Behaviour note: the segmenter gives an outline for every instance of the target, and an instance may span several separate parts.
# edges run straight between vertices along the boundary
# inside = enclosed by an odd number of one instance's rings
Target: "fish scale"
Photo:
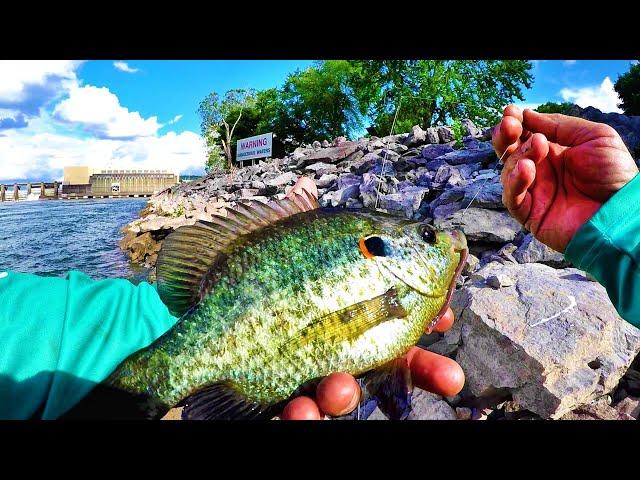
[[[344,371],[358,375],[401,355],[417,342],[425,327],[437,314],[446,301],[445,294],[461,257],[453,248],[450,235],[439,233],[435,245],[425,245],[419,235],[420,224],[383,215],[343,210],[319,209],[296,214],[240,236],[225,246],[202,283],[208,290],[202,293],[202,300],[179,320],[175,327],[149,347],[126,360],[107,381],[111,386],[133,393],[143,393],[168,408],[208,385],[230,380],[239,392],[252,401],[271,404],[287,399],[300,385],[335,371]],[[381,305],[406,311],[402,318],[384,318],[368,326],[360,322],[358,317],[365,307],[332,317],[332,313],[358,305],[368,305],[376,296],[385,299],[391,290],[396,298]],[[371,235],[381,235],[388,240],[391,258],[366,258],[358,247],[358,241]],[[413,252],[415,243],[421,246],[421,259]],[[412,271],[413,279],[400,279],[408,271]],[[309,338],[298,340],[305,330]]]

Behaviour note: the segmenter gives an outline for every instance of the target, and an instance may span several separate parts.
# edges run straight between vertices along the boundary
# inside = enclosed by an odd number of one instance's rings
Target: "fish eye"
[[[371,237],[364,238],[359,241],[359,247],[361,251],[366,258],[372,258],[376,256],[385,256],[385,245],[383,240],[378,236],[369,236]]]
[[[436,241],[436,234],[434,229],[429,225],[424,225],[422,228],[421,235],[422,239],[426,242],[430,244],[434,244]]]

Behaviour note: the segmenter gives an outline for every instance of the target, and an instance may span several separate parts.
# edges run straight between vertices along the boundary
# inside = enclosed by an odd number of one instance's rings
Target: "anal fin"
[[[252,401],[245,396],[230,382],[220,382],[208,386],[191,395],[181,403],[184,407],[182,413],[182,420],[269,420],[277,414],[278,405],[268,404]]]

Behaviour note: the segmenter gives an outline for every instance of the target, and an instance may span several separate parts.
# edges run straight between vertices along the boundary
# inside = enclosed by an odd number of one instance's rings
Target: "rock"
[[[319,188],[326,188],[331,186],[337,181],[338,177],[338,175],[334,174],[323,174],[320,178],[320,179],[316,181],[316,186]]]
[[[424,144],[426,141],[427,132],[423,130],[417,125],[412,127],[412,130],[409,136],[404,140],[403,144],[408,147],[411,147]]]
[[[180,420],[183,418],[181,417],[182,413],[183,407],[179,407],[177,408],[173,408],[169,410],[166,415],[160,419],[162,420]]]
[[[315,150],[319,150],[322,146],[320,142],[316,140],[312,144],[313,149]]]
[[[488,416],[493,412],[493,410],[488,408],[478,409],[479,408],[474,408],[473,410],[472,408],[472,413],[471,420],[487,420]]]
[[[321,142],[321,146],[322,148],[326,148],[330,147],[330,143],[326,140],[324,140]]]
[[[615,409],[619,412],[630,416],[636,419],[640,418],[640,397],[626,397],[617,404],[615,405]]]
[[[451,165],[456,165],[481,162],[486,164],[495,158],[495,152],[491,146],[484,146],[480,148],[471,150],[462,149],[450,152],[445,154],[438,158],[443,160]]]
[[[460,420],[471,420],[472,415],[472,411],[470,408],[460,407],[456,407],[455,410],[457,419]]]
[[[497,391],[509,393],[521,407],[545,418],[556,418],[609,392],[615,387],[633,359],[640,350],[640,330],[620,318],[601,285],[588,281],[580,271],[575,269],[558,270],[536,263],[503,265],[493,262],[471,275],[464,287],[454,293],[452,304],[461,338],[456,358],[465,372],[467,388],[472,395],[483,397]],[[515,284],[511,287],[494,290],[485,284],[490,275],[509,276]],[[455,333],[451,333],[451,344],[455,341]]]
[[[463,119],[461,122],[463,129],[464,135],[478,136],[481,135],[481,130],[476,127],[473,122],[469,119]]]
[[[161,245],[155,241],[150,232],[147,232],[140,235],[123,239],[120,244],[121,249],[129,251],[130,256],[130,260],[135,263],[140,263],[144,261],[146,256],[159,252]]]
[[[444,401],[441,396],[428,392],[415,387],[412,397],[412,408],[407,420],[457,420],[456,411]]]
[[[455,136],[452,128],[447,126],[438,126],[437,129],[440,142],[441,143],[446,143],[450,142],[455,141]]]
[[[454,202],[438,206],[433,210],[433,214],[434,224],[437,226],[441,222],[452,215],[460,210],[463,206],[463,202]]]
[[[347,209],[360,209],[364,207],[363,203],[358,200],[355,198],[348,198],[345,205]]]
[[[339,176],[338,180],[337,185],[339,189],[346,188],[344,187],[355,185],[359,186],[362,182],[362,176],[350,174]]]
[[[464,199],[464,204],[469,204],[473,200],[472,205],[479,208],[504,210],[504,205],[502,202],[502,196],[503,188],[498,176],[493,180],[480,180],[476,179],[472,184],[465,188]]]
[[[491,286],[492,288],[497,289],[514,285],[514,283],[512,279],[506,275],[502,274],[498,274],[496,275],[491,275],[487,277],[486,281],[487,285]]]
[[[272,179],[263,181],[266,185],[279,187],[290,184],[294,184],[298,179],[298,175],[292,172],[286,172]]]
[[[367,419],[368,420],[378,420],[376,421],[384,420],[388,420],[388,419],[381,410],[377,407],[376,408]]]
[[[462,274],[467,276],[472,273],[476,271],[479,267],[479,260],[476,256],[472,254],[468,254],[467,261],[464,267],[463,266]]]
[[[568,266],[568,262],[564,258],[563,254],[552,249],[536,239],[532,234],[527,234],[524,239],[513,255],[516,261],[520,263],[532,263],[534,262],[541,263],[560,268]]]
[[[359,194],[360,184],[353,184],[332,192],[326,193],[320,200],[320,204],[324,207],[328,206],[337,207],[345,204],[347,200],[353,198],[357,198]]]
[[[602,397],[590,404],[582,406],[562,416],[562,420],[636,420],[633,416],[619,411],[609,405],[609,399],[606,397]]]
[[[487,141],[492,139],[492,137],[493,127],[486,127],[482,129],[481,128],[481,132],[480,136],[483,141]]]
[[[317,175],[321,175],[329,173],[335,173],[338,169],[336,165],[322,162],[319,162],[306,166],[304,170],[309,171],[315,172]]]
[[[432,127],[428,127],[426,131],[426,143],[433,144],[438,144],[440,140],[439,137],[437,128]]]
[[[258,189],[241,189],[237,192],[236,192],[239,196],[239,198],[249,198],[253,197],[258,194]]]
[[[383,137],[381,140],[384,144],[395,143],[401,143],[411,134],[407,133],[403,133],[401,134],[391,135]]]
[[[401,193],[397,193],[380,195],[379,207],[389,211],[389,213],[402,213],[408,218],[412,218],[414,214],[419,208],[423,198],[428,191],[428,189],[423,187],[411,187],[413,188],[406,189]]]
[[[437,158],[441,157],[446,154],[454,151],[453,146],[446,144],[443,145],[439,144],[433,145],[428,145],[422,149],[422,154],[421,152],[422,157],[429,160],[433,160]]]
[[[459,228],[463,230],[468,240],[472,241],[502,243],[513,241],[517,233],[520,231],[521,227],[519,223],[505,211],[497,211],[472,207],[467,209],[462,218],[462,211],[458,211],[443,219],[434,220],[435,226],[441,229],[450,229]]]
[[[333,141],[332,145],[333,147],[337,147],[343,144],[348,143],[347,140],[347,138],[343,136],[337,136]]]
[[[357,151],[359,145],[355,142],[351,142],[348,141],[341,143],[337,146],[319,150],[318,151],[305,156],[301,160],[303,166],[310,165],[317,162],[332,163],[336,163],[346,158],[350,155]]]

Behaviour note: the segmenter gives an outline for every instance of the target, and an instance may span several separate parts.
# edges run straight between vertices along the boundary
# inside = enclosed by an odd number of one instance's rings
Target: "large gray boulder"
[[[581,271],[574,269],[559,270],[540,264],[503,264],[492,262],[471,275],[468,283],[454,295],[452,305],[458,325],[444,337],[450,343],[460,342],[456,358],[465,372],[467,389],[475,396],[490,396],[497,392],[510,393],[518,405],[545,418],[558,418],[579,406],[587,404],[613,389],[640,350],[640,331],[619,317],[602,286],[589,280]],[[487,284],[487,278],[500,275],[512,280],[512,285],[496,289]]]
[[[485,162],[485,163],[490,161],[495,158],[495,153],[493,147],[489,145],[484,144],[476,149],[468,149],[455,150],[438,158],[443,160],[451,165],[456,165],[472,163]]]
[[[527,234],[517,250],[513,253],[513,257],[520,263],[534,263],[534,262],[546,264],[555,267],[563,267],[568,266],[568,262],[564,258],[563,254],[552,249],[536,239],[532,234]]]
[[[411,410],[406,420],[458,420],[456,412],[447,402],[443,400],[441,396],[428,392],[418,388],[414,388],[412,395]],[[366,420],[388,420],[379,408],[376,408],[372,414]]]
[[[521,225],[505,211],[500,211],[471,207],[465,211],[457,211],[449,216],[434,221],[436,227],[442,229],[453,229],[458,228],[462,229],[468,240],[473,241],[500,243],[506,243],[512,241],[521,229]]]
[[[491,178],[484,178],[476,179],[472,184],[465,188],[464,197],[464,203],[469,204],[473,201],[472,205],[476,207],[491,209],[495,209],[504,210],[504,206],[502,202],[502,196],[503,188],[498,176]]]
[[[357,151],[358,147],[358,143],[356,142],[345,141],[336,146],[319,150],[301,158],[302,166],[305,166],[320,162],[329,163],[335,163],[342,160]]]

